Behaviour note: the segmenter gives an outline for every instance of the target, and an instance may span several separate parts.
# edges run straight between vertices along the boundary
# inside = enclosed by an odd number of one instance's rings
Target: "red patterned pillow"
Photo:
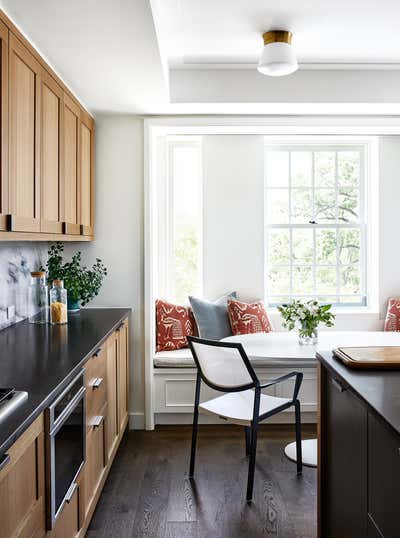
[[[391,331],[396,332],[400,331],[400,298],[389,298],[386,317],[384,325],[384,331]]]
[[[265,310],[263,302],[259,301],[251,304],[245,303],[232,299],[228,299],[228,313],[233,335],[238,335],[262,332],[267,333],[273,330],[272,325]]]
[[[196,327],[194,317],[190,307],[176,305],[160,300],[156,300],[156,351],[170,351],[180,349],[188,346],[187,340],[186,336],[192,336],[196,334]]]

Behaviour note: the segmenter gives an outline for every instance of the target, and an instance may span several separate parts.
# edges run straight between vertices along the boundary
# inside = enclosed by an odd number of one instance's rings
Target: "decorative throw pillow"
[[[262,301],[255,302],[250,304],[241,302],[233,299],[228,299],[228,313],[233,334],[236,335],[246,334],[262,332],[267,333],[272,331],[272,325],[269,319]]]
[[[212,340],[219,340],[232,335],[232,331],[229,320],[227,308],[227,302],[229,298],[236,298],[236,292],[232,292],[231,294],[225,295],[214,301],[211,301],[190,296],[189,299],[199,333],[200,338]]]
[[[195,321],[190,307],[176,305],[160,300],[156,300],[156,351],[170,351],[180,349],[188,346],[187,336],[192,336],[196,334]]]
[[[389,298],[386,317],[384,325],[384,331],[388,331],[399,332],[400,330],[400,298]]]

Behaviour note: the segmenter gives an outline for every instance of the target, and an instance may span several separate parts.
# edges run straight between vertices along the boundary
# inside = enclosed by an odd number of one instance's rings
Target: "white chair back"
[[[201,372],[203,378],[207,384],[210,384],[223,390],[234,390],[245,386],[254,385],[254,381],[249,372],[250,364],[246,366],[245,360],[239,350],[240,343],[232,347],[220,342],[213,342],[201,341],[200,339],[190,338],[190,344],[195,361]]]

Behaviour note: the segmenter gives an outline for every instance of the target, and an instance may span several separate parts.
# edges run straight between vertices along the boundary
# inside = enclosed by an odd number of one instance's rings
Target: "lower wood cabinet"
[[[119,428],[118,405],[117,397],[118,391],[118,360],[119,336],[117,331],[107,340],[107,395],[108,409],[106,421],[107,439],[107,454],[108,458],[111,458],[117,447],[119,439]]]
[[[45,506],[44,469],[45,462],[44,457],[44,423],[42,414],[22,435],[14,444],[0,462],[0,538],[21,537],[42,537],[45,533]]]
[[[129,366],[128,334],[128,322],[124,321],[121,326],[117,329],[118,337],[118,361],[117,368],[118,382],[117,386],[118,402],[119,430],[120,432],[124,431],[128,421],[128,400]]]

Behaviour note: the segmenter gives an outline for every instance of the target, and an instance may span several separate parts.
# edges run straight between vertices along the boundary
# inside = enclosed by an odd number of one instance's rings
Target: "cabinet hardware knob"
[[[10,461],[10,457],[7,453],[3,455],[3,456],[0,460],[0,471],[5,468]]]
[[[335,388],[340,392],[344,392],[346,390],[339,382],[339,381],[334,378],[332,378],[332,383]]]
[[[93,422],[93,427],[94,429],[98,428],[102,424],[104,417],[102,416],[96,416]]]
[[[103,382],[103,378],[96,378],[92,384],[92,389],[94,390],[99,388]]]
[[[99,356],[101,352],[101,348],[99,348],[94,352],[93,356],[96,357],[98,357]]]

